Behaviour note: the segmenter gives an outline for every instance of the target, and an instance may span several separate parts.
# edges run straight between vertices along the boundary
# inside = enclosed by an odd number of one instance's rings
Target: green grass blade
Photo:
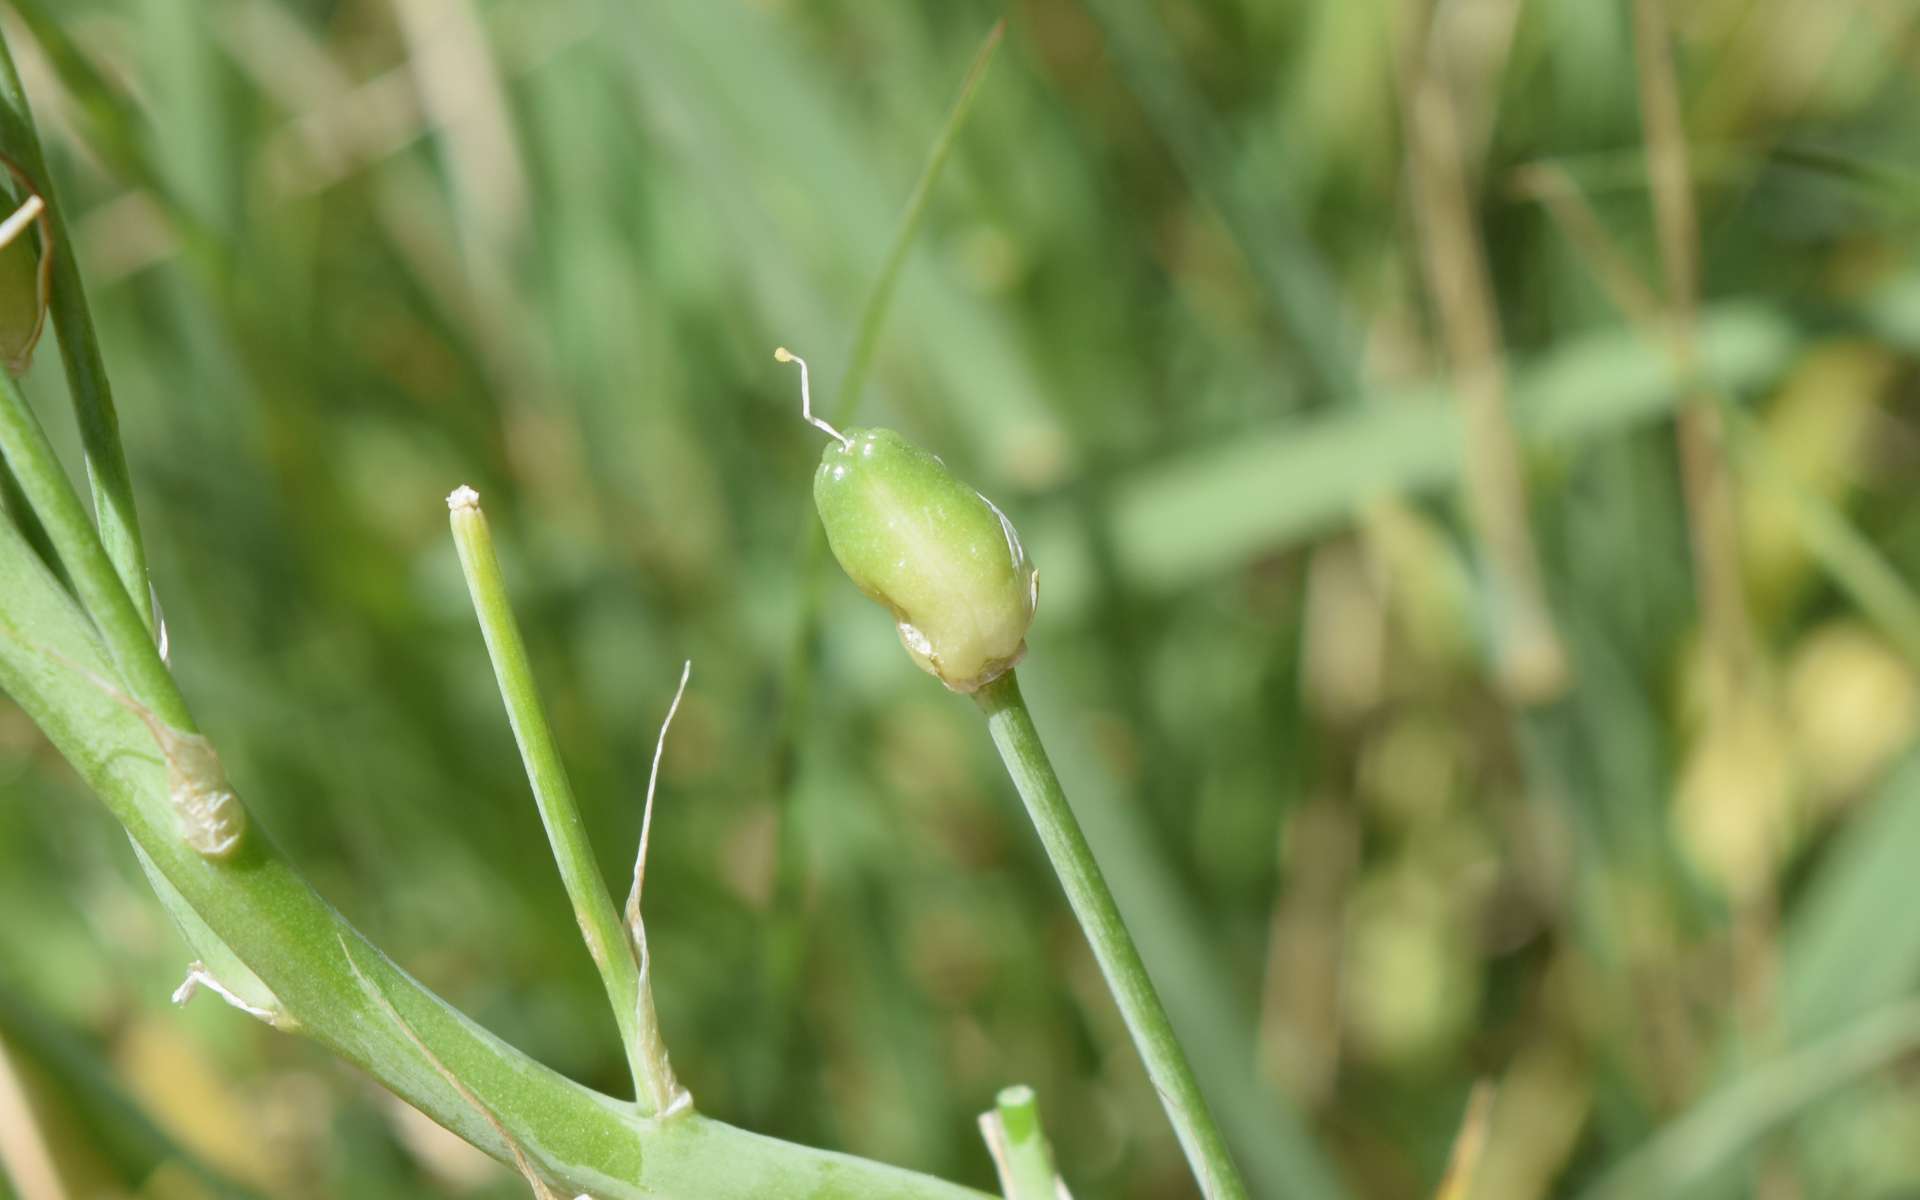
[[[1320,258],[1283,189],[1270,185],[1258,194],[1235,177],[1235,151],[1185,71],[1168,47],[1173,40],[1150,8],[1120,0],[1092,0],[1087,5],[1101,26],[1116,60],[1158,132],[1195,189],[1214,210],[1246,256],[1251,271],[1286,325],[1315,383],[1327,398],[1352,398],[1357,388],[1358,339],[1336,282]]]
[[[903,209],[880,270],[866,292],[845,371],[835,393],[830,419],[845,426],[856,417],[901,272],[913,247],[930,200],[1005,32],[1005,21],[996,21],[979,47]],[[795,781],[804,713],[809,712],[819,628],[826,543],[820,523],[808,505],[795,570],[798,586],[792,632],[781,680],[782,703],[769,757],[773,795],[788,797]],[[777,1047],[791,1018],[801,952],[806,940],[800,900],[804,867],[798,820],[781,821],[774,890],[778,898],[764,935],[771,1007],[765,1022]]]
[[[1582,1193],[1583,1200],[1660,1200],[1692,1196],[1720,1170],[1767,1133],[1781,1127],[1817,1101],[1920,1048],[1920,1002],[1910,1001],[1879,1009],[1798,1050],[1746,1071],[1664,1128],[1649,1143],[1614,1166],[1597,1184]]]
[[[1887,919],[1887,913],[1902,911],[1912,900],[1913,863],[1920,860],[1920,758],[1909,757],[1863,806],[1849,828],[1842,830],[1809,880],[1784,934],[1779,1015],[1789,1044],[1800,1045],[1876,1007],[1893,1002],[1920,981],[1920,922]]]
[[[1784,497],[1804,544],[1836,586],[1915,664],[1920,666],[1920,601],[1904,577],[1886,559],[1878,548],[1849,521],[1841,510],[1795,478],[1745,420],[1736,420],[1731,431],[1735,450],[1756,481]]]
[[[1254,557],[1337,528],[1372,497],[1454,485],[1463,469],[1463,430],[1458,412],[1430,385],[1383,396],[1365,406],[1234,438],[1226,444],[1190,452],[1116,485],[1110,516],[1119,568],[1127,582],[1151,593],[1166,593]],[[1550,449],[1616,433],[1672,412],[1673,388],[1665,354],[1623,328],[1589,335],[1514,371],[1514,417],[1529,448]],[[1799,337],[1783,319],[1749,305],[1709,311],[1700,330],[1703,373],[1737,393],[1773,376],[1791,359]],[[1058,608],[1079,582],[1058,577],[1042,543],[1033,554],[1047,572],[1047,606]],[[1078,556],[1070,548],[1058,557],[1071,561]]]
[[[882,266],[867,293],[856,327],[856,334],[827,419],[844,427],[854,421],[901,272],[916,240],[930,198],[968,116],[979,87],[1002,40],[1006,26],[1003,18],[988,31],[968,70],[945,121],[928,152],[924,166],[905,205]]]
[[[0,1040],[10,1054],[36,1068],[37,1076],[51,1084],[63,1109],[83,1131],[89,1151],[111,1165],[121,1184],[134,1192],[165,1164],[188,1173],[201,1193],[222,1200],[247,1200],[258,1195],[215,1172],[163,1131],[119,1085],[98,1051],[9,988],[0,987]]]
[[[119,433],[119,422],[96,331],[86,299],[64,208],[44,159],[38,134],[4,34],[0,34],[0,149],[31,177],[46,203],[53,253],[51,312],[86,457],[100,539],[144,626],[151,629],[153,618],[148,572],[130,474]]]

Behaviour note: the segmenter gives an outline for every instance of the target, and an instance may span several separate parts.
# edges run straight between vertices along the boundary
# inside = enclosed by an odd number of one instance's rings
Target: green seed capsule
[[[954,476],[940,459],[887,429],[853,430],[844,435],[812,417],[808,400],[802,413],[836,439],[825,451],[814,481],[814,497],[831,549],[854,584],[893,613],[902,642],[915,661],[955,691],[971,692],[1000,676],[1021,658],[1037,601],[1037,576],[1010,521],[988,500]],[[781,361],[800,361],[781,351]]]

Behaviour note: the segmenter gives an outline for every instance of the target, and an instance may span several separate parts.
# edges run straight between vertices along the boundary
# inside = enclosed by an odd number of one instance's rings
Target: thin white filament
[[[185,1006],[201,988],[211,992],[239,1011],[269,1024],[276,1024],[276,1013],[270,1009],[254,1006],[219,982],[201,961],[190,963],[188,972],[181,985],[172,993],[171,1002],[177,1006]]]
[[[814,415],[811,410],[809,373],[806,361],[783,347],[775,349],[774,356],[777,361],[795,363],[800,367],[802,385],[803,417],[806,421],[835,439],[844,447],[851,448],[851,440],[824,420]]]

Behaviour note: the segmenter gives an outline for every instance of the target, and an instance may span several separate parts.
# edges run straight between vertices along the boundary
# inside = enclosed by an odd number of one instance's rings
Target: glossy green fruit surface
[[[827,447],[814,480],[814,497],[833,553],[856,586],[893,612],[901,640],[916,662],[955,691],[971,692],[1005,672],[1022,656],[1037,597],[1037,576],[1009,519],[975,490],[956,478],[939,458],[887,429],[854,429]]]

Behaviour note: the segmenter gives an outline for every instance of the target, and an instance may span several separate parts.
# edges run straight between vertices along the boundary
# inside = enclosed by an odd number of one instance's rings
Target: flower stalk
[[[1025,805],[1170,1120],[1204,1196],[1209,1200],[1245,1200],[1246,1190],[1151,979],[1049,760],[1012,669],[974,692],[999,753]]]
[[[635,1085],[636,1101],[645,1116],[666,1115],[682,1093],[674,1081],[654,1016],[650,982],[645,973],[644,934],[635,935],[622,920],[601,873],[541,701],[520,629],[511,608],[487,520],[474,489],[462,486],[448,497],[450,524],[465,578],[536,803],[584,940],[605,985]]]
[[[1026,651],[1025,636],[1037,612],[1038,576],[1012,523],[995,504],[953,475],[942,460],[888,429],[837,430],[813,417],[805,362],[781,347],[774,358],[801,367],[801,416],[831,437],[814,478],[814,500],[829,546],[852,583],[891,612],[909,658],[953,691],[972,695],[987,718],[991,734],[1026,806],[1207,1200],[1239,1200],[1247,1193],[1149,975],[1047,756],[1018,686],[1014,667]]]

